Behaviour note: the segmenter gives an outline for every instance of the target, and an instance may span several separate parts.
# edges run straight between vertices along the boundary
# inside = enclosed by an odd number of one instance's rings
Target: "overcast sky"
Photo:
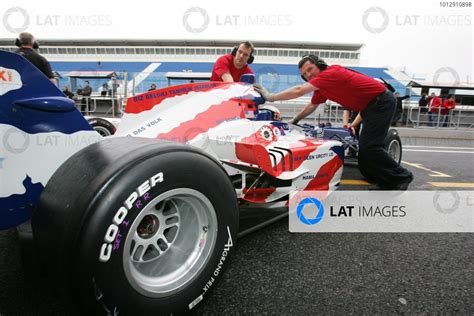
[[[452,2],[411,0],[385,1],[322,0],[316,1],[247,1],[174,0],[147,1],[137,0],[124,2],[96,1],[85,0],[70,2],[44,1],[1,0],[0,13],[3,22],[0,26],[0,38],[14,38],[18,31],[26,29],[40,39],[187,39],[241,39],[287,41],[362,43],[361,65],[369,66],[390,66],[400,69],[406,68],[407,72],[425,77],[428,81],[451,82],[456,80],[473,82],[473,1],[455,2],[470,5],[472,7],[447,7]]]

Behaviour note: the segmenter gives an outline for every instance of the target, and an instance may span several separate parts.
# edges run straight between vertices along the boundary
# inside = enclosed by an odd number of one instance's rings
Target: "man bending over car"
[[[272,94],[260,86],[255,87],[267,101],[291,100],[302,96],[313,91],[311,100],[291,122],[295,124],[312,113],[319,105],[329,99],[342,105],[348,110],[360,112],[363,125],[359,141],[358,163],[362,175],[372,182],[376,183],[379,189],[386,190],[406,190],[409,184],[413,179],[413,174],[401,166],[389,156],[384,147],[384,140],[386,136],[395,110],[396,102],[393,94],[381,83],[369,77],[338,65],[329,66],[321,59],[314,55],[305,55],[300,61],[298,65],[301,76],[308,83],[290,88],[278,93]]]

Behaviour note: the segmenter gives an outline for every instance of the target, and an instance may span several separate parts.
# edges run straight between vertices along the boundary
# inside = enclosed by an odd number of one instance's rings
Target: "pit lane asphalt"
[[[293,234],[288,232],[288,222],[283,220],[238,240],[235,254],[222,280],[213,290],[204,302],[200,303],[193,311],[196,315],[233,313],[246,314],[385,313],[449,313],[474,314],[474,242],[472,234],[375,234],[357,233]],[[29,275],[22,269],[19,243],[15,230],[0,231],[0,315],[67,315],[71,313],[47,290],[47,282]],[[415,178],[410,190],[473,190],[474,178],[474,150],[471,142],[454,144],[440,139],[439,143],[415,147],[404,147],[403,161],[405,166],[414,172]],[[362,180],[360,174],[355,166],[345,166],[343,180]],[[366,184],[350,185],[343,183],[340,189],[368,189]]]

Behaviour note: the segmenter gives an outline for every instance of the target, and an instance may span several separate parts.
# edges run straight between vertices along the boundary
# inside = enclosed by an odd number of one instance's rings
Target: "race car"
[[[233,252],[239,227],[239,203],[266,204],[286,200],[290,192],[296,190],[334,190],[339,185],[344,157],[343,144],[339,141],[312,137],[298,127],[279,121],[271,108],[258,108],[264,101],[251,84],[209,82],[180,85],[148,92],[129,99],[121,122],[114,136],[104,138],[94,131],[70,100],[27,60],[16,54],[0,51],[0,131],[2,138],[0,145],[0,229],[7,229],[31,219],[35,248],[46,271],[67,302],[87,313],[118,314],[172,314],[188,311],[202,301],[220,278]]]

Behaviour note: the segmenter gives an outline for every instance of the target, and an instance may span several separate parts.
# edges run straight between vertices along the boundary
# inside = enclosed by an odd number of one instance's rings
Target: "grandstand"
[[[68,74],[73,71],[106,71],[116,73],[118,82],[126,82],[127,89],[123,84],[119,93],[129,96],[146,91],[153,82],[160,87],[168,85],[164,73],[171,72],[210,72],[214,62],[219,56],[230,52],[237,42],[223,41],[193,41],[180,40],[170,41],[92,40],[41,40],[40,53],[50,60],[52,67],[60,76],[59,81],[61,86],[70,85],[73,91],[82,84],[79,79],[76,86],[71,84]],[[291,42],[280,42],[258,41],[253,43],[256,48],[256,59],[252,67],[257,77],[257,81],[267,87],[271,91],[277,91],[302,82],[296,65],[301,57],[308,54],[315,54],[323,58],[330,64],[339,64],[374,77],[380,77],[390,82],[399,90],[405,90],[405,84],[400,83],[393,75],[394,71],[388,68],[359,67],[362,44]],[[17,49],[11,40],[0,40],[0,49],[11,51]],[[100,90],[105,80],[90,80],[96,95],[100,94]],[[407,83],[411,78],[406,78]]]

